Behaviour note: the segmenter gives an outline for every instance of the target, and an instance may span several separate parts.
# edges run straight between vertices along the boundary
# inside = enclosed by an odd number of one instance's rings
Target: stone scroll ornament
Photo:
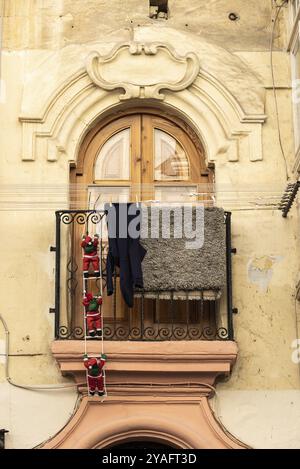
[[[162,100],[166,97],[160,90],[180,91],[186,89],[195,81],[200,69],[199,59],[195,53],[190,52],[183,56],[178,55],[173,48],[165,44],[159,43],[145,44],[132,42],[119,45],[112,50],[110,54],[102,56],[97,51],[91,52],[88,57],[86,66],[88,75],[94,84],[105,90],[110,90],[123,89],[124,93],[119,95],[119,100],[125,100],[135,98],[152,98]]]

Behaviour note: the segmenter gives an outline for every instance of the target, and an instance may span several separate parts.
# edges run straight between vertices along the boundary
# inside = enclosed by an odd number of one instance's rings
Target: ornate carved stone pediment
[[[192,84],[198,75],[200,67],[199,60],[196,54],[191,52],[183,56],[179,56],[171,47],[161,43],[144,44],[132,42],[119,45],[113,49],[111,53],[105,56],[101,56],[98,52],[91,52],[87,60],[87,72],[92,81],[101,88],[106,90],[123,89],[124,93],[119,96],[120,101],[132,98],[153,98],[161,100],[165,97],[161,90],[165,89],[175,91],[183,90]]]
[[[228,161],[235,162],[244,157],[253,162],[262,160],[262,126],[266,119],[264,112],[265,93],[261,81],[239,57],[204,41],[185,34],[181,39],[188,37],[188,45],[194,52],[181,48],[180,56],[174,49],[179,39],[174,40],[174,31],[167,37],[159,35],[157,29],[148,28],[143,37],[139,28],[140,42],[117,44],[108,55],[99,45],[88,46],[91,51],[98,46],[98,52],[90,52],[87,58],[87,46],[71,45],[58,51],[39,51],[40,61],[37,65],[35,59],[27,64],[20,119],[23,134],[22,151],[22,161],[33,161],[40,157],[53,162],[65,157],[69,162],[77,163],[78,147],[84,135],[105,113],[121,109],[130,99],[153,98],[151,106],[168,108],[177,113],[203,140],[208,161],[214,163],[225,155]],[[159,38],[156,43],[151,43],[149,37]],[[52,69],[50,81],[48,71]],[[33,95],[40,98],[32,100]],[[185,89],[184,93],[176,92]]]

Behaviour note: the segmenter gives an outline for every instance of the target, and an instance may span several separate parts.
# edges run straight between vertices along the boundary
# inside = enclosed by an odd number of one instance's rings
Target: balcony
[[[231,247],[231,213],[219,212],[219,227],[222,232],[223,247],[219,251],[214,247],[221,241],[213,229],[209,232],[208,245],[215,260],[215,269],[224,269],[221,277],[224,288],[214,288],[186,289],[170,288],[168,292],[161,290],[167,286],[159,279],[162,287],[153,292],[146,288],[142,291],[135,291],[134,308],[127,308],[120,293],[118,272],[114,277],[114,296],[106,296],[106,267],[105,262],[107,245],[103,234],[106,217],[104,211],[68,210],[56,212],[56,245],[54,249],[56,258],[55,309],[55,339],[52,344],[52,352],[63,375],[74,379],[79,393],[83,395],[79,409],[67,427],[45,446],[53,448],[75,448],[79,440],[81,447],[94,447],[93,431],[102,448],[113,444],[120,432],[129,438],[131,429],[135,435],[151,431],[178,436],[179,440],[171,440],[175,447],[239,448],[244,447],[221,428],[215,419],[208,400],[214,395],[216,382],[230,376],[237,357],[237,345],[234,340],[233,321],[231,259],[233,251]],[[97,294],[97,290],[103,292],[102,314],[103,318],[103,341],[98,337],[86,340],[82,296],[84,290]],[[98,356],[104,351],[107,356],[105,369],[106,397],[89,397],[82,354],[87,353],[91,356]],[[82,269],[81,234],[87,231],[100,234],[100,278],[84,278]],[[171,278],[168,286],[178,286],[178,278]],[[187,433],[191,434],[191,445],[182,443],[187,437]],[[209,255],[200,259],[203,264],[211,259]],[[224,255],[223,261],[218,261],[218,252]],[[144,276],[144,287],[148,281]]]
[[[83,290],[95,293],[103,290],[103,340],[110,341],[224,341],[234,339],[233,321],[231,256],[233,251],[231,245],[231,212],[225,212],[224,216],[226,276],[226,286],[222,289],[200,289],[192,291],[181,291],[169,289],[168,295],[161,291],[136,291],[133,308],[127,308],[120,294],[118,273],[114,275],[114,295],[109,297],[105,295],[106,277],[106,267],[105,262],[107,247],[105,236],[106,216],[104,210],[65,210],[56,212],[56,247],[51,249],[55,251],[55,308],[51,310],[55,315],[55,340],[83,340],[85,336],[85,328],[82,301]],[[99,250],[101,278],[83,278],[80,242],[82,233],[88,231],[100,234]],[[210,243],[218,242],[211,238]]]

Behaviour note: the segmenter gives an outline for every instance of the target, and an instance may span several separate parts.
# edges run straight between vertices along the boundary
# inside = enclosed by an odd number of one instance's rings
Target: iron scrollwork
[[[169,321],[160,321],[158,312],[158,320],[153,317],[149,321],[149,310],[146,317],[146,312],[144,292],[141,293],[135,311],[130,310],[126,319],[120,320],[117,315],[117,302],[115,296],[111,302],[113,311],[110,312],[110,320],[106,321],[104,316],[103,336],[104,340],[121,341],[154,341],[233,340],[232,311],[231,237],[230,224],[230,214],[228,213],[225,218],[227,238],[227,327],[217,325],[218,321],[216,304],[219,299],[210,300],[210,304],[214,304],[213,313],[209,312],[208,316],[205,316],[204,307],[205,300],[202,291],[198,303],[198,317],[192,321],[189,312],[188,292],[186,300],[186,321],[179,321],[174,312],[174,305],[173,292],[171,295],[169,317]],[[83,314],[81,320],[74,319],[74,305],[78,287],[80,275],[77,257],[75,253],[74,229],[76,225],[88,227],[93,225],[98,227],[105,219],[105,210],[67,210],[56,212],[56,250],[55,323],[55,335],[58,340],[84,340],[84,333]],[[68,320],[62,318],[60,308],[61,284],[60,274],[62,259],[65,259],[66,285],[67,296],[69,300],[68,306],[69,310]],[[69,237],[70,243],[69,252],[62,252],[61,233],[62,226],[69,227]],[[105,290],[106,282],[105,262],[103,246],[101,245],[102,286]],[[159,303],[160,297],[158,291],[153,304]],[[100,291],[100,280],[99,277],[96,281],[96,285]],[[101,340],[100,337],[93,340]]]

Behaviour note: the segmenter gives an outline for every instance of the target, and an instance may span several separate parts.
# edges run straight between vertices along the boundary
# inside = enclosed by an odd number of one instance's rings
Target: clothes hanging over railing
[[[120,286],[123,297],[128,306],[133,306],[133,296],[139,296],[140,290],[149,298],[155,297],[158,291],[162,299],[169,299],[171,291],[174,299],[181,300],[189,299],[194,300],[203,299],[203,290],[205,297],[215,299],[226,284],[226,246],[224,216],[223,208],[205,208],[201,206],[162,206],[148,207],[135,203],[115,203],[105,205],[108,221],[109,243],[109,250],[107,260],[107,291],[110,296],[113,292],[113,275],[116,267],[120,268]]]
[[[131,211],[131,206],[136,207],[136,204],[122,204],[116,203],[105,205],[105,211],[107,215],[109,247],[108,251],[106,267],[107,281],[107,296],[112,295],[114,290],[113,283],[113,278],[116,266],[119,268],[120,282],[120,286],[123,298],[129,307],[133,307],[134,287],[143,288],[142,264],[146,251],[141,245],[139,240],[141,209]],[[129,227],[132,222],[136,223],[134,232],[135,236],[130,232]]]
[[[147,209],[148,220],[146,220],[143,212],[142,229],[147,221],[149,237],[142,237],[141,243],[147,252],[142,264],[144,284],[144,292],[160,292],[167,300],[168,292],[172,291],[178,299],[186,299],[186,292],[190,292],[189,299],[199,299],[199,291],[205,291],[220,292],[226,284],[226,236],[224,218],[224,210],[216,207],[203,209],[199,212],[199,218],[197,222],[197,207],[191,207],[192,228],[195,233],[194,246],[190,234],[185,231],[187,223],[187,208],[178,206],[172,213],[172,206],[169,219],[170,229],[170,238],[164,238],[164,225],[162,220],[164,207],[154,207],[159,213],[159,234],[157,238],[150,237],[153,220],[153,211]],[[174,235],[176,227],[178,233],[182,232],[182,236],[177,239]],[[178,232],[178,226],[181,222],[181,228]],[[215,298],[215,294],[206,296]]]
[[[231,212],[225,212],[223,221],[226,229],[226,288],[222,290],[194,290],[186,291],[180,290],[151,292],[142,290],[135,293],[134,308],[121,309],[123,304],[119,294],[119,280],[118,271],[114,278],[114,294],[111,300],[106,298],[106,271],[105,267],[106,249],[101,249],[102,269],[99,278],[95,280],[97,287],[92,292],[96,294],[100,287],[100,282],[103,274],[103,281],[105,312],[105,322],[102,339],[98,336],[98,340],[128,340],[132,341],[153,340],[234,340],[233,321],[233,315],[238,311],[233,307],[232,294],[232,256],[236,251],[231,246]],[[101,233],[102,228],[106,228],[107,220],[104,210],[82,210],[61,210],[56,212],[56,244],[50,248],[55,254],[55,307],[49,310],[55,316],[55,338],[59,340],[82,340],[85,336],[84,320],[82,312],[82,288],[82,269],[77,267],[82,260],[81,253],[77,251],[81,241],[82,227],[89,224],[91,233]],[[214,243],[219,243],[220,239],[217,231],[211,230],[209,242],[212,248]],[[204,234],[208,232],[204,225]],[[104,239],[108,239],[105,231]],[[87,282],[94,282],[90,278]],[[196,295],[201,298],[192,298]],[[221,295],[223,299],[218,301]],[[169,300],[166,305],[165,299]]]

